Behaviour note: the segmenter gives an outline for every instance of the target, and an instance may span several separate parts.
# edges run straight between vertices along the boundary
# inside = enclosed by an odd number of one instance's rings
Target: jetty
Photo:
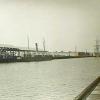
[[[14,46],[8,45],[0,45],[0,62],[17,62],[32,61],[38,61],[47,60],[51,60],[52,58],[52,56],[46,51],[38,51],[31,49],[23,48],[19,48]]]
[[[90,84],[76,97],[75,98],[74,100],[100,100],[100,76],[98,77]]]
[[[35,43],[36,48],[35,49],[31,48],[25,48],[17,47],[10,45],[0,45],[0,62],[22,62],[37,61],[43,61],[57,59],[63,59],[76,58],[91,57],[93,57],[93,54],[88,52],[70,52],[72,51],[68,52],[62,52],[64,51],[59,52],[55,51],[57,52],[53,52],[45,51],[45,48],[44,50],[40,50],[38,49],[38,45],[39,44]]]

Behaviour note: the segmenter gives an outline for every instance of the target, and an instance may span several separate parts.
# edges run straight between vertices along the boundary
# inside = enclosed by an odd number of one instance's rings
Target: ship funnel
[[[38,51],[38,43],[35,43],[36,51],[37,53]]]

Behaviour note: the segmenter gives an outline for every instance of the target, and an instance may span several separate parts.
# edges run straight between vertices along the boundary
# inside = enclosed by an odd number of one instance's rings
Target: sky
[[[43,39],[45,39],[46,50],[53,51],[74,51],[76,47],[77,51],[84,51],[89,50],[87,51],[92,51],[94,50],[95,40],[100,37],[100,0],[0,0],[0,44],[8,44],[18,46],[22,46],[27,47],[27,35],[29,38],[30,44],[30,48],[36,46],[34,45],[37,41],[39,48],[43,49]]]

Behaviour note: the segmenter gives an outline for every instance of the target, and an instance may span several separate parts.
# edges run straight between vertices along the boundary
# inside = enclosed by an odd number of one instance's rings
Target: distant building
[[[74,52],[70,51],[68,52],[69,56],[78,56],[79,55],[78,52]]]

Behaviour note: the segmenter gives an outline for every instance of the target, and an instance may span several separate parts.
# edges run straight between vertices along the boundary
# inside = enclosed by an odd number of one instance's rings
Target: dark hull
[[[38,56],[30,57],[32,56],[28,57],[20,57],[20,59],[17,59],[19,58],[15,56],[13,57],[8,57],[2,58],[1,56],[0,60],[0,63],[4,63],[13,62],[26,62],[39,61],[45,61],[52,60],[54,58],[50,55],[44,55],[46,56],[40,55],[36,55]]]
[[[94,57],[92,56],[57,56],[53,57],[52,55],[37,55],[33,57],[29,56],[24,57],[20,57],[20,59],[17,59],[19,58],[15,56],[13,57],[4,57],[6,58],[0,57],[0,63],[4,63],[15,62],[26,62],[39,61],[47,61],[55,59],[64,59],[77,58],[91,57]]]

